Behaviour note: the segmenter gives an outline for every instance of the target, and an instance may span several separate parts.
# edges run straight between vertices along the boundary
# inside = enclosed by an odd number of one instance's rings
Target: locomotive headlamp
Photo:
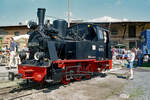
[[[58,37],[54,36],[52,37],[55,39]]]
[[[44,52],[36,52],[34,55],[34,59],[37,60],[39,60],[44,57]]]

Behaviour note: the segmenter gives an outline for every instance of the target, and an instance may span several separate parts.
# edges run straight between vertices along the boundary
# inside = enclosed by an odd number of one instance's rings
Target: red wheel
[[[86,68],[87,73],[88,72],[90,72],[90,67],[88,65]],[[91,77],[90,73],[89,75],[86,75],[85,78],[87,79],[91,78]]]
[[[65,86],[66,85],[70,83],[70,80],[66,80],[66,77],[63,77],[62,82]]]
[[[70,83],[70,80],[67,80],[65,72],[67,71],[64,70],[62,71],[63,73],[64,74],[61,82],[66,85]]]
[[[82,78],[82,76],[78,75],[76,75],[75,78],[75,80],[80,81]],[[79,71],[83,71],[82,70],[80,66],[78,70],[76,68],[76,72],[75,70],[76,73],[74,74],[81,74],[81,72],[77,72],[79,69]]]
[[[91,77],[91,75],[86,75],[85,77],[86,79],[90,79]]]

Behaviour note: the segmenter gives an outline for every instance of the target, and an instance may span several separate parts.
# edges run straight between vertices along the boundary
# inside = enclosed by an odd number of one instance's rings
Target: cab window
[[[99,27],[97,25],[97,36],[98,40],[100,40],[104,39],[103,30]]]

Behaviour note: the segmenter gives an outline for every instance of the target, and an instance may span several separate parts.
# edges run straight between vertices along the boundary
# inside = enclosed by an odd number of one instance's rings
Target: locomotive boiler
[[[38,20],[38,24],[35,23],[37,22],[29,22],[28,26],[31,30],[26,34],[29,34],[28,46],[29,50],[29,58],[26,57],[26,53],[22,52],[23,53],[20,53],[21,64],[18,65],[18,74],[10,73],[9,74],[9,78],[13,81],[14,77],[21,78],[38,82],[62,82],[63,84],[67,84],[73,79],[77,80],[81,80],[83,78],[90,78],[94,73],[98,73],[103,71],[104,70],[108,70],[112,68],[112,55],[111,51],[110,40],[109,31],[97,25],[96,25],[89,23],[82,23],[74,25],[68,28],[67,26],[67,22],[64,20],[60,19],[53,21],[53,24],[50,24],[48,20],[45,24],[44,22],[46,9],[42,8],[38,8],[37,14]]]

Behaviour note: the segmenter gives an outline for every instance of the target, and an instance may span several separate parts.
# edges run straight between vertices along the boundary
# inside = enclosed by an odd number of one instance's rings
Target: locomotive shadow
[[[124,79],[128,79],[128,75],[126,73],[122,74],[112,73],[110,74],[113,75],[117,77],[117,78]]]
[[[123,79],[127,79],[127,76],[118,75],[115,77]]]

